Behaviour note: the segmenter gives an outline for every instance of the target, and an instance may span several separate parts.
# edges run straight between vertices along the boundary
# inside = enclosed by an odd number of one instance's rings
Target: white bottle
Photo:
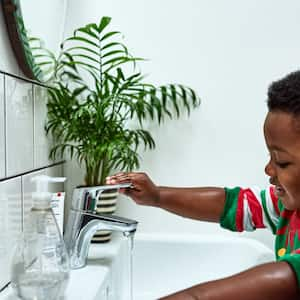
[[[21,299],[50,300],[57,300],[63,297],[65,288],[66,288],[69,276],[69,260],[65,245],[52,210],[50,206],[51,195],[48,191],[48,182],[60,182],[65,180],[65,178],[56,178],[43,175],[32,178],[37,184],[37,189],[32,195],[33,201],[33,205],[27,222],[24,226],[24,231],[13,258],[12,263],[11,281],[12,286],[16,293]]]

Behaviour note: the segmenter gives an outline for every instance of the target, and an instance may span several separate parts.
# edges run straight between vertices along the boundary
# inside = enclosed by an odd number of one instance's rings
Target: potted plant
[[[166,118],[179,118],[184,111],[189,114],[191,110],[199,106],[200,100],[194,90],[189,87],[179,84],[171,84],[158,86],[145,82],[145,78],[137,67],[138,62],[144,60],[131,55],[120,37],[120,32],[107,30],[112,18],[103,17],[98,24],[93,23],[76,29],[71,37],[65,39],[62,45],[62,51],[58,58],[51,56],[54,73],[51,80],[53,88],[49,89],[48,112],[46,131],[54,137],[54,143],[50,154],[52,158],[59,156],[69,155],[71,159],[75,158],[85,171],[85,186],[103,185],[107,176],[118,170],[129,171],[139,167],[140,160],[138,149],[142,145],[147,149],[155,149],[155,142],[150,132],[144,126],[146,119],[161,124]]]

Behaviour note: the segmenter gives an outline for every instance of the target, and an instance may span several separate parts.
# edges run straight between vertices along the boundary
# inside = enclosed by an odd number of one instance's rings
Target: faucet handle
[[[122,184],[108,185],[97,186],[87,187],[81,187],[75,188],[73,192],[72,207],[73,209],[85,211],[90,212],[94,212],[96,207],[97,199],[103,191],[108,190],[118,190],[122,188],[131,188],[133,187],[132,183],[120,183]]]
[[[133,188],[133,184],[130,182],[126,183],[122,183],[114,185],[106,185],[108,186],[112,186],[117,189],[124,188]]]

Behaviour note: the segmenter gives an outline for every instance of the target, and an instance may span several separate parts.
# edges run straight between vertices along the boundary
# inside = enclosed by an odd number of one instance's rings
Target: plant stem
[[[104,183],[101,180],[99,172],[100,172],[100,167],[102,163],[102,159],[98,159],[100,160],[96,163],[95,161],[95,165],[93,169],[93,183],[94,185],[98,185]]]
[[[100,181],[102,183],[104,183],[107,176],[108,176],[109,170],[107,167],[107,156],[105,155],[102,160],[101,168]]]

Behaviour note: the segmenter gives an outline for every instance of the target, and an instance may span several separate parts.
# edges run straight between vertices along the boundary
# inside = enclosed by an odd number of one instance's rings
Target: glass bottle
[[[60,178],[54,178],[42,175],[34,178],[37,183],[37,192],[33,193],[33,206],[30,212],[29,217],[24,226],[24,231],[20,238],[12,261],[11,280],[12,286],[19,298],[26,300],[57,300],[63,297],[69,278],[69,260],[65,245],[54,215],[50,205],[51,193],[48,193],[46,182],[57,182]]]

